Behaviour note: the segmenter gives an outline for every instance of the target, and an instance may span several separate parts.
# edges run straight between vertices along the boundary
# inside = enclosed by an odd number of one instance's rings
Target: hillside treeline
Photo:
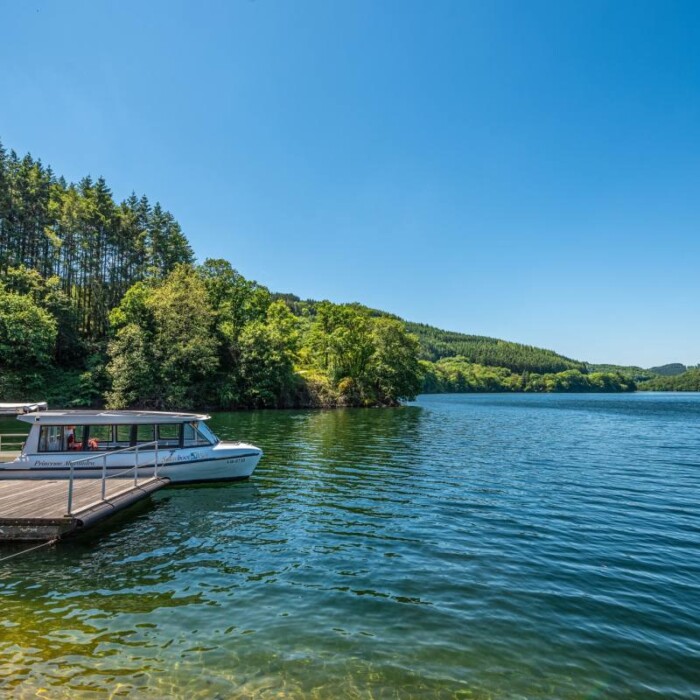
[[[75,369],[75,352],[69,364],[60,362],[60,318],[75,313],[75,304],[60,290],[55,277],[48,280],[27,267],[11,268],[0,278],[0,394],[7,400],[21,400],[41,396],[52,404],[70,406],[99,405],[161,409],[206,408],[217,409],[316,406],[371,406],[394,405],[400,400],[413,398],[421,389],[422,374],[418,358],[418,343],[399,320],[375,317],[354,306],[321,303],[313,317],[296,317],[283,301],[275,301],[266,288],[242,277],[224,260],[208,260],[202,265],[179,264],[167,275],[151,276],[132,285],[108,316],[109,331],[101,343],[89,342],[85,336],[78,336],[84,366]]]
[[[639,389],[645,391],[689,391],[696,392],[700,391],[700,367],[692,367],[680,374],[672,375],[658,376],[639,384]]]
[[[424,381],[423,391],[427,393],[513,392],[621,392],[634,391],[636,387],[635,381],[615,372],[604,372],[584,373],[577,369],[571,369],[556,373],[540,374],[526,371],[518,373],[504,367],[485,366],[473,363],[462,357],[442,358],[434,363],[423,361]]]
[[[210,405],[218,408],[316,406],[361,406],[394,405],[400,399],[413,398],[422,387],[417,342],[396,319],[373,318],[361,309],[325,302],[319,305],[314,317],[295,317],[283,301],[274,300],[268,289],[244,278],[224,260],[209,260],[197,267],[181,265],[161,281],[136,283],[109,317],[113,333],[107,349],[106,373],[110,388],[106,391],[107,404],[116,407],[136,405],[155,408]]]
[[[116,202],[103,178],[69,183],[29,155],[21,157],[0,147],[0,400],[48,400],[52,405],[169,408],[208,408],[393,405],[423,391],[621,391],[634,385],[616,373],[586,373],[585,366],[549,351],[492,339],[447,332],[424,325],[407,324],[394,316],[356,304],[302,301],[293,295],[278,295],[237,272],[226,260],[208,260],[197,266],[189,243],[171,213],[140,195]]]
[[[585,364],[559,355],[553,351],[487,337],[444,331],[425,324],[407,323],[407,329],[418,337],[421,345],[421,359],[434,362],[445,357],[461,357],[469,362],[481,365],[503,367],[516,373],[533,372],[542,374],[557,373],[572,369],[585,371]]]

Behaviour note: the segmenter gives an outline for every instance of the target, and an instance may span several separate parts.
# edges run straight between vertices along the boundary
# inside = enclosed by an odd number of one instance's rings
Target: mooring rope
[[[20,551],[4,557],[0,559],[0,563],[21,555],[55,543],[58,542],[59,538],[55,538],[50,540]]]

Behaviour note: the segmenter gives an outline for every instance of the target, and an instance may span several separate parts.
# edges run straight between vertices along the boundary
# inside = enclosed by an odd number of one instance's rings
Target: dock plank
[[[133,478],[107,478],[104,500],[101,493],[102,485],[100,479],[76,479],[73,483],[72,513],[68,514],[68,495],[69,483],[68,479],[42,480],[0,480],[0,540],[21,539],[39,539],[49,536],[61,537],[82,527],[87,523],[91,525],[104,519],[121,509],[146,497],[154,491],[166,485],[170,480],[152,477],[141,479],[135,487]]]

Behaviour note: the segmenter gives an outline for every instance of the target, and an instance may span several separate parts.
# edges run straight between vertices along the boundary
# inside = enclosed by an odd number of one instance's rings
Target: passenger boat
[[[75,477],[80,478],[101,478],[138,467],[139,476],[147,476],[157,471],[158,476],[169,478],[174,483],[239,480],[250,477],[262,455],[262,450],[250,444],[219,440],[204,422],[211,416],[185,413],[148,411],[104,411],[44,410],[16,416],[18,420],[32,425],[18,457],[12,461],[0,464],[0,479],[47,479]]]

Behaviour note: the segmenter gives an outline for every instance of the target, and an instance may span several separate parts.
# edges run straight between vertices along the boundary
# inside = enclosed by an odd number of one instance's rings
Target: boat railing
[[[85,507],[73,511],[74,482],[76,478],[75,473],[75,465],[87,462],[93,462],[97,459],[101,459],[101,483],[100,500],[105,502],[107,480],[133,473],[133,488],[137,488],[139,484],[139,469],[153,469],[153,473],[147,479],[141,478],[142,485],[145,481],[150,482],[158,478],[159,457],[158,440],[146,443],[142,443],[122,449],[105,451],[101,454],[94,454],[90,456],[70,461],[69,465],[70,469],[69,477],[68,492],[67,515],[71,516],[80,510],[85,510]],[[107,474],[107,458],[111,455],[134,452],[135,458],[134,465],[118,472],[113,474]],[[154,453],[154,460],[152,464],[139,464],[139,452],[147,448]]]
[[[0,452],[7,451],[20,451],[27,437],[27,433],[5,433],[0,435]]]

